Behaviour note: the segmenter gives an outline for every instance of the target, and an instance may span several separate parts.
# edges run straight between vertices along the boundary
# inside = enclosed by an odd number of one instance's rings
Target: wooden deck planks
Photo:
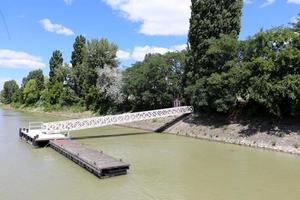
[[[50,146],[55,150],[64,155],[68,158],[72,160],[76,163],[85,168],[97,176],[101,178],[111,177],[114,176],[127,174],[127,170],[129,169],[129,164],[123,162],[108,155],[103,153],[96,150],[75,142],[71,140],[50,140]]]

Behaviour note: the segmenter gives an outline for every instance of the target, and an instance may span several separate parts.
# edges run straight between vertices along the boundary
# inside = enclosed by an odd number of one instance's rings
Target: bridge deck
[[[55,150],[62,154],[79,165],[86,169],[100,178],[105,178],[114,176],[127,174],[127,170],[129,169],[129,165],[121,161],[103,153],[85,146],[81,144],[75,142],[71,140],[50,140],[50,146]]]

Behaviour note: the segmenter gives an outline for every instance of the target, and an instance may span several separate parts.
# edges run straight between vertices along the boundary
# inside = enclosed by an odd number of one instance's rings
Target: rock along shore
[[[296,122],[286,123],[279,122],[277,125],[269,121],[244,122],[234,123],[228,123],[217,121],[216,122],[205,119],[196,115],[190,115],[167,129],[163,132],[166,133],[200,139],[225,143],[240,145],[256,148],[264,149],[293,154],[300,155],[300,124]],[[149,120],[126,124],[123,126],[152,131],[158,130],[158,128],[175,119],[175,117],[163,118],[165,119]]]

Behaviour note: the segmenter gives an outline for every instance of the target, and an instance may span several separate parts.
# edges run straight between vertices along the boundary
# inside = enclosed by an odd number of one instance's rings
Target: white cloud
[[[40,57],[37,57],[24,52],[15,51],[7,49],[0,49],[0,67],[5,68],[27,69],[35,69],[44,68],[45,66]]]
[[[73,0],[64,0],[65,4],[70,5],[73,3]]]
[[[118,50],[117,54],[117,58],[121,60],[129,60],[130,58],[130,52],[124,51],[122,50]]]
[[[300,4],[300,0],[287,0],[287,3],[291,3]]]
[[[52,23],[50,19],[45,18],[45,19],[40,20],[39,22],[43,27],[46,30],[50,32],[52,32],[63,35],[67,36],[71,36],[74,35],[74,32],[70,29],[62,25],[58,24],[56,24]]]
[[[270,5],[274,3],[276,1],[274,0],[265,0],[265,4],[264,2],[260,7],[262,8]]]
[[[151,0],[153,1],[145,0],[102,0],[114,9],[119,11],[128,19],[133,22],[138,22],[142,23],[139,32],[148,35],[187,35],[189,27],[190,9],[191,4],[190,0]]]
[[[136,61],[141,61],[144,59],[145,55],[150,53],[154,54],[155,53],[164,54],[168,52],[180,51],[186,48],[186,45],[182,44],[183,45],[177,45],[173,46],[170,48],[159,47],[151,46],[145,45],[147,46],[139,46],[135,47],[131,55],[131,59],[135,60]]]
[[[141,46],[135,47],[132,53],[132,59],[136,60],[137,61],[142,61],[144,58],[146,54],[151,53],[157,53],[164,54],[168,52],[169,50],[168,48],[158,47],[151,47],[147,45],[145,46]]]
[[[131,52],[120,50],[117,53],[117,55],[118,59],[123,60],[128,60],[141,61],[144,59],[145,55],[150,53],[154,54],[155,53],[164,54],[168,52],[182,51],[183,50],[187,48],[187,46],[186,44],[182,44],[180,45],[175,45],[169,48],[153,46],[146,45],[144,46],[138,46],[134,47],[133,51]]]

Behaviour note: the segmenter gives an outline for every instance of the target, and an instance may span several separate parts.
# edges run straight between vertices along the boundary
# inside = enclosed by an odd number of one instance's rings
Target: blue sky
[[[184,49],[187,40],[188,24],[190,13],[190,0],[74,0],[1,0],[0,5],[1,12],[0,19],[0,90],[4,81],[14,79],[20,83],[23,77],[31,70],[41,68],[48,74],[48,62],[54,49],[62,50],[65,62],[69,63],[73,43],[76,35],[82,34],[88,39],[105,37],[119,46],[118,56],[122,67],[128,66],[135,61],[142,60],[146,53],[162,53]],[[240,39],[244,39],[260,30],[287,24],[296,17],[300,10],[300,0],[245,0],[243,11]]]

